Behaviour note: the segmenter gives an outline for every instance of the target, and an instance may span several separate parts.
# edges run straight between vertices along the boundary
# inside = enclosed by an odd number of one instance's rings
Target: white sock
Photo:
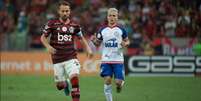
[[[104,84],[104,90],[105,96],[107,101],[113,101],[112,98],[112,85],[111,84],[109,85]]]

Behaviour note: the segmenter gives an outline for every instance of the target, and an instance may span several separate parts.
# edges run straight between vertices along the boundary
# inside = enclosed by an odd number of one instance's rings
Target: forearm
[[[51,47],[48,40],[44,35],[44,33],[41,37],[41,41],[43,45],[47,48]]]
[[[91,52],[91,49],[88,44],[87,40],[83,37],[82,38],[82,43],[81,41],[82,45],[83,46],[84,46],[85,51],[90,52]]]
[[[102,42],[95,38],[91,40],[92,42],[96,47],[100,46],[101,43]]]

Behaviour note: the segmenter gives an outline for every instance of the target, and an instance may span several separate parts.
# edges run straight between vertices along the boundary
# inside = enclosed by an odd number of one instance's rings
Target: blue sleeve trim
[[[128,34],[126,30],[124,29],[126,28],[120,27],[120,29],[121,29],[123,34],[122,35],[123,40],[124,39],[128,37]]]
[[[98,40],[103,40],[102,31],[105,27],[101,27],[98,31],[98,34],[97,32],[96,36]]]

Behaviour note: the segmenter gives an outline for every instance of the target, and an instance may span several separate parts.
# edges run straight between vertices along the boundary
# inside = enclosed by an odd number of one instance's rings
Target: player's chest
[[[56,25],[52,27],[52,33],[55,35],[59,34],[57,33],[64,35],[65,34],[69,35],[73,35],[74,33],[74,27],[73,26],[65,25]]]
[[[75,34],[74,31],[74,27],[73,26],[63,25],[57,25],[59,26],[54,26],[52,30],[53,30],[52,33],[53,31],[52,35],[53,39],[57,39],[58,43],[61,43],[59,44],[69,42],[73,42]]]
[[[113,39],[113,38],[117,39],[121,39],[122,33],[122,32],[118,30],[108,29],[107,30],[103,30],[102,33],[103,40]]]

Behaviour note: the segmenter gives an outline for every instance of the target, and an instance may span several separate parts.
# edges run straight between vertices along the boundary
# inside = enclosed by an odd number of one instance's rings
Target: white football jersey
[[[121,44],[122,40],[128,37],[128,35],[124,28],[123,28],[119,26],[112,27],[106,26],[105,26],[101,28],[100,29],[97,35],[96,36],[98,40],[102,41],[102,63],[123,63],[124,60],[122,47]]]

